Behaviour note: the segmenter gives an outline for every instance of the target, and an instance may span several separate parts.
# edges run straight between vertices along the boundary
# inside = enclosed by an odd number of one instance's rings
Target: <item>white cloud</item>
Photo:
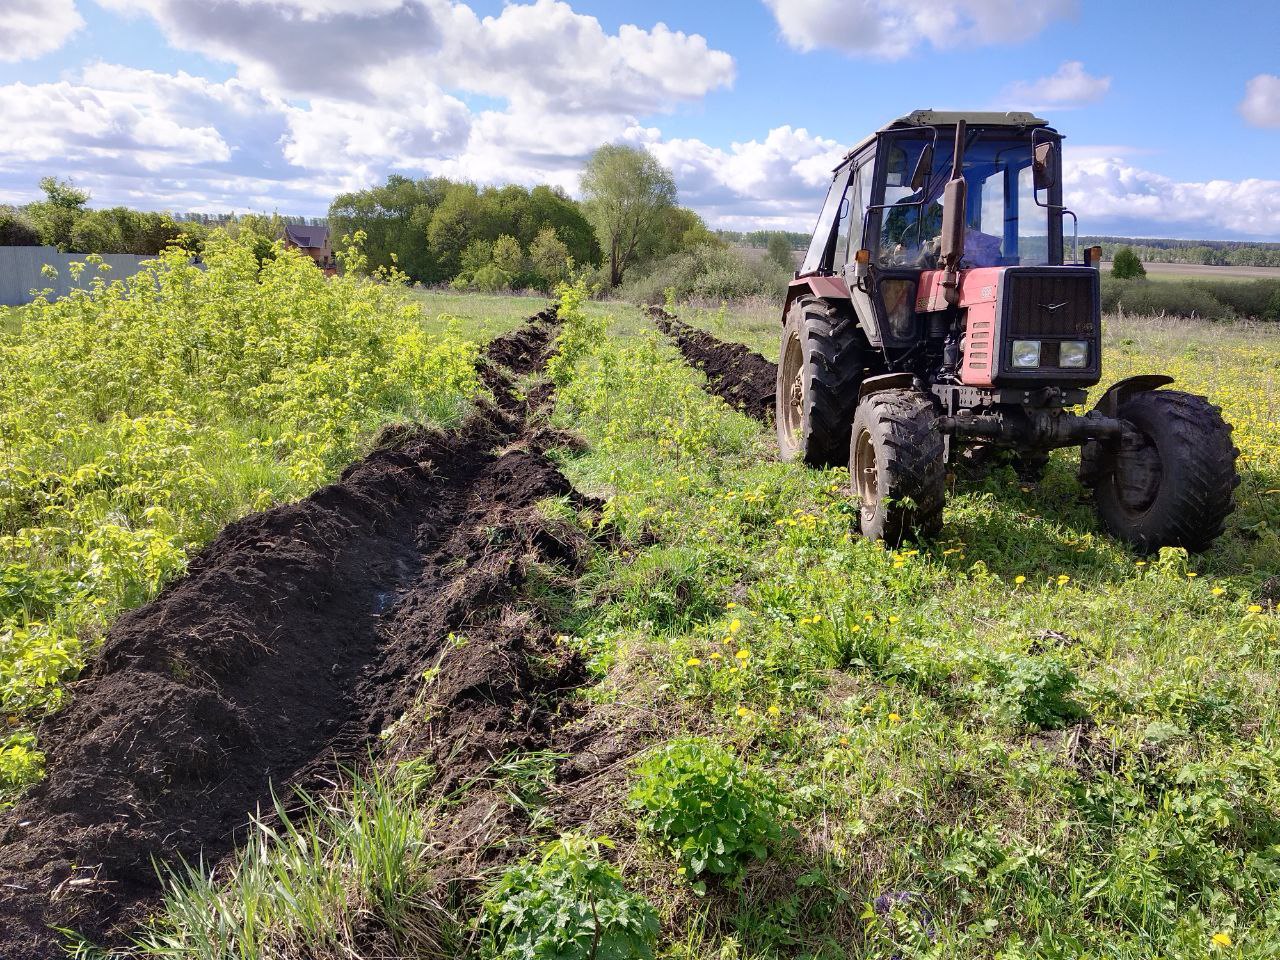
[[[783,36],[791,46],[799,50],[834,49],[852,55],[864,55],[888,59],[900,59],[926,43],[938,49],[1026,40],[1042,31],[1051,21],[1075,14],[1077,0],[952,0],[942,4],[929,0],[763,0],[776,17]]]
[[[1239,108],[1246,121],[1254,126],[1280,128],[1280,76],[1265,74],[1260,74],[1247,82],[1245,97]]]
[[[1080,216],[1082,233],[1119,233],[1197,238],[1230,235],[1263,239],[1280,237],[1280,180],[1249,179],[1241,180],[1179,181],[1134,165],[1121,157],[1089,156],[1087,149],[1081,154],[1068,154],[1064,175],[1064,202]]]
[[[647,148],[674,173],[683,203],[693,206],[715,226],[728,228],[758,225],[806,229],[814,222],[832,171],[848,147],[832,140],[812,135],[806,130],[783,126],[771,130],[763,139],[734,144],[726,151],[692,138],[651,142]]]
[[[75,7],[74,0],[3,0],[0,4],[0,62],[15,62],[34,59],[60,48],[72,34],[85,25]]]
[[[1082,61],[1065,61],[1054,74],[1029,82],[1017,82],[1006,88],[1002,95],[1003,102],[1011,106],[1029,109],[1039,109],[1046,106],[1060,108],[1083,105],[1096,102],[1105,96],[1111,85],[1111,78],[1091,75],[1085,69]]]
[[[649,112],[668,108],[674,101],[694,99],[734,81],[733,57],[710,48],[704,37],[672,30],[660,23],[647,30],[627,24],[610,35],[595,17],[576,13],[568,3],[552,0],[507,4],[499,15],[480,18],[467,4],[440,0],[381,0],[356,6],[327,0],[314,5],[297,0],[229,0],[211,5],[185,0],[99,0],[115,10],[151,15],[173,45],[236,64],[242,78],[282,95],[390,103],[420,83],[507,99],[530,98],[558,111]]]

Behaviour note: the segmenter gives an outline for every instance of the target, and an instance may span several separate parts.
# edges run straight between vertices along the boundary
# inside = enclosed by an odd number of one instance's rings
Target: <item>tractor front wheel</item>
[[[852,492],[860,501],[860,527],[863,535],[896,547],[908,536],[931,536],[941,531],[945,493],[944,443],[936,423],[936,413],[930,398],[912,389],[892,389],[874,393],[861,400],[853,420],[849,464]]]
[[[1203,397],[1177,391],[1161,390],[1137,393],[1125,399],[1116,413],[1133,428],[1121,440],[1105,445],[1093,440],[1082,450],[1082,475],[1093,485],[1097,512],[1110,533],[1146,554],[1165,546],[1179,546],[1195,552],[1205,549],[1223,532],[1226,519],[1233,509],[1233,491],[1239,480],[1235,464],[1238,453],[1231,439],[1232,427],[1223,420],[1220,410]]]
[[[847,456],[850,426],[864,370],[864,355],[856,323],[842,324],[832,308],[821,300],[805,299],[796,302],[788,312],[783,330],[776,384],[776,424],[780,457],[786,461],[799,459],[814,467],[841,465]]]

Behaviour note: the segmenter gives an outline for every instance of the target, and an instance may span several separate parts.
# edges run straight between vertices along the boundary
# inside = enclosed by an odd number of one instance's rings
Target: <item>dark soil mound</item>
[[[659,329],[673,340],[686,359],[707,376],[709,391],[752,418],[770,425],[774,420],[776,365],[740,344],[724,342],[665,314],[656,321]]]
[[[541,317],[492,344],[483,377],[496,398],[451,434],[408,428],[386,432],[383,446],[306,500],[245,518],[227,527],[155,601],[120,618],[72,694],[71,704],[40,732],[49,760],[47,778],[6,816],[0,839],[0,959],[55,955],[48,926],[70,927],[98,941],[116,941],[160,891],[153,861],[216,860],[232,850],[249,815],[295,785],[317,784],[341,763],[356,764],[422,692],[424,671],[437,667],[430,721],[412,734],[416,753],[425,753],[453,783],[479,775],[498,755],[538,745],[556,722],[556,692],[579,682],[579,667],[518,604],[517,591],[533,564],[573,572],[584,546],[574,528],[547,522],[534,505],[545,497],[576,495],[542,451],[545,429],[530,427],[528,401],[518,397],[506,372],[529,373],[540,366],[554,329]],[[387,750],[409,749],[402,738],[391,737]]]

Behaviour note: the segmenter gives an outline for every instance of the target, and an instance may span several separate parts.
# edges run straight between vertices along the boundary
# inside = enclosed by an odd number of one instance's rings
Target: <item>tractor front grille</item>
[[[1055,269],[1012,268],[1006,272],[1002,300],[1006,336],[1016,339],[1054,337],[1069,339],[1092,339],[1097,330],[1099,306],[1098,301],[1097,271],[1090,269],[1079,270],[1064,267]]]
[[[1000,350],[997,383],[1037,381],[1051,383],[1086,385],[1096,383],[1100,376],[1100,295],[1098,270],[1086,267],[1063,266],[1059,267],[1009,267],[1000,278],[997,307]],[[1012,366],[1011,347],[1015,340],[1036,340],[1041,342],[1041,362],[1037,368],[1016,368]],[[1067,340],[1088,342],[1088,362],[1085,368],[1059,367],[1060,343]]]

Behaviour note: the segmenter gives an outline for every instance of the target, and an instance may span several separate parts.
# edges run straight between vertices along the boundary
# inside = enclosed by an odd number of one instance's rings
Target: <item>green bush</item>
[[[641,811],[639,826],[679,859],[684,870],[695,877],[704,873],[733,877],[739,875],[750,858],[765,859],[769,845],[779,841],[784,810],[777,787],[760,772],[751,769],[731,752],[706,738],[686,737],[672,741],[650,752],[637,769],[638,779],[630,794],[631,803]]]
[[[617,869],[600,859],[600,848],[609,842],[568,835],[545,846],[540,858],[525,860],[508,869],[487,893],[484,903],[484,939],[480,953],[487,960],[648,960],[653,957],[659,925],[655,911],[646,899],[627,890]]]
[[[1083,708],[1071,698],[1079,685],[1079,677],[1061,658],[1052,655],[1024,656],[1009,656],[992,657],[984,664],[988,682],[994,687],[993,696],[998,706],[1016,722],[1043,729],[1057,729],[1082,719]]]
[[[1280,319],[1280,281],[1264,279],[1246,281],[1242,280],[1194,280],[1186,282],[1186,287],[1192,290],[1207,293],[1241,317],[1271,320]]]
[[[1120,312],[1133,315],[1165,315],[1177,317],[1208,319],[1232,319],[1237,315],[1229,306],[1219,301],[1212,293],[1187,283],[1155,282],[1143,279],[1133,280],[1118,280],[1104,276],[1102,280],[1102,307],[1105,312]]]
[[[771,259],[751,260],[730,248],[712,244],[704,244],[675,254],[657,262],[642,276],[618,289],[618,296],[623,299],[643,303],[662,303],[668,289],[673,290],[676,300],[733,300],[753,296],[780,297],[792,274]]]
[[[1147,275],[1145,268],[1133,250],[1126,246],[1117,251],[1114,256],[1111,274],[1115,279],[1132,279],[1143,278]]]

